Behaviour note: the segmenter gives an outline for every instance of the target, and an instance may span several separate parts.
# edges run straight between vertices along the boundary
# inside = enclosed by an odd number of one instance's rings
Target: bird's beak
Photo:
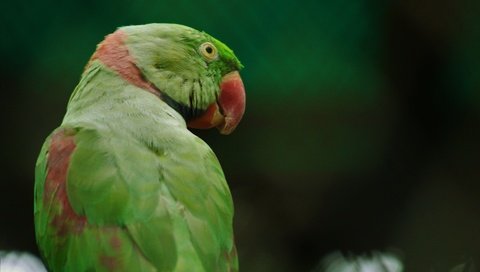
[[[218,128],[221,134],[228,135],[234,130],[241,120],[245,110],[245,93],[244,86],[238,71],[235,71],[228,74],[223,77],[220,86],[220,93],[217,101],[209,106],[205,112],[200,116],[188,122],[188,126],[192,128],[203,128],[201,129],[216,127]]]

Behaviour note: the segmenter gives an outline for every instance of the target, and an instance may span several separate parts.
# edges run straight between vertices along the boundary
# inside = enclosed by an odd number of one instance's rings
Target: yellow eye
[[[218,56],[218,52],[216,48],[213,44],[209,42],[204,42],[206,43],[201,44],[199,48],[199,50],[202,55],[206,60],[211,61],[215,60]]]

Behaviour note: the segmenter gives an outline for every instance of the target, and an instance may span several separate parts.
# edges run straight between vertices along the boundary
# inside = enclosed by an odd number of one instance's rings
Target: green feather
[[[152,93],[130,84],[99,60],[92,60],[72,95],[62,124],[52,135],[60,132],[72,138],[75,144],[66,173],[66,191],[69,203],[78,217],[87,219],[83,228],[73,221],[66,223],[66,233],[60,234],[55,218],[66,209],[54,200],[61,187],[52,195],[45,191],[52,137],[47,138],[36,164],[35,205],[34,210],[37,242],[50,271],[234,271],[238,268],[232,231],[233,203],[223,172],[216,157],[207,144],[187,130],[185,121],[180,114]],[[179,103],[188,103],[191,92],[195,93],[195,104],[204,107],[216,99],[220,77],[230,71],[240,68],[240,64],[229,48],[206,34],[183,26],[156,24],[122,28],[128,35],[126,43],[144,76],[158,88]],[[203,41],[211,41],[218,47],[220,56],[218,64],[207,66],[196,50]]]
[[[231,49],[221,42],[204,32],[200,32],[185,26],[172,24],[150,24],[141,26],[131,26],[120,28],[127,34],[128,38],[126,42],[130,52],[137,61],[138,65],[145,77],[162,91],[176,101],[187,105],[191,96],[194,104],[200,109],[206,109],[218,96],[220,90],[218,86],[222,76],[233,70],[239,70],[243,67]],[[198,47],[205,42],[212,42],[217,48],[219,52],[219,61],[207,63],[198,53]]]

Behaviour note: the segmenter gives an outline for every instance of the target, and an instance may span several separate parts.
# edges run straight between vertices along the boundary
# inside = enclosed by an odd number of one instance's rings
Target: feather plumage
[[[37,242],[49,269],[53,271],[235,271],[238,267],[232,228],[233,206],[231,196],[218,160],[207,144],[187,130],[185,117],[160,96],[148,89],[158,90],[179,104],[193,106],[179,93],[185,90],[195,92],[195,105],[199,105],[198,110],[204,110],[209,103],[214,103],[220,77],[207,77],[199,70],[197,82],[202,82],[203,90],[197,85],[175,84],[147,69],[144,58],[149,61],[151,57],[141,56],[154,53],[129,46],[135,54],[132,58],[146,85],[132,83],[132,78],[122,74],[117,67],[94,55],[72,95],[62,124],[47,139],[39,156],[36,167],[35,202],[35,221]],[[163,34],[162,29],[181,31],[178,35],[191,37],[191,43],[209,39],[207,35],[184,27],[155,25],[149,27],[125,28],[129,39],[141,39],[147,31]],[[179,76],[185,70],[196,71],[195,67],[184,68],[199,62],[199,58],[186,64],[179,60],[177,66],[183,69],[174,75]],[[213,69],[220,76],[230,70]],[[206,86],[207,80],[212,82],[210,87]],[[163,93],[164,88],[170,88],[168,92]],[[227,63],[221,67],[231,67]]]

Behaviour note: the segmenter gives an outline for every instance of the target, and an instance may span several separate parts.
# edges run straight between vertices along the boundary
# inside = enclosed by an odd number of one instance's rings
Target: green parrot
[[[239,71],[243,67],[230,48],[210,35],[185,26],[173,24],[148,24],[146,25],[121,27],[102,41],[88,63],[78,84],[71,95],[63,121],[46,139],[37,161],[35,174],[34,217],[37,244],[49,271],[238,271],[238,263],[232,227],[233,213],[232,198],[221,167],[215,155],[206,143],[192,133],[187,128],[218,128],[221,134],[230,134],[241,120],[245,109],[245,92]]]

